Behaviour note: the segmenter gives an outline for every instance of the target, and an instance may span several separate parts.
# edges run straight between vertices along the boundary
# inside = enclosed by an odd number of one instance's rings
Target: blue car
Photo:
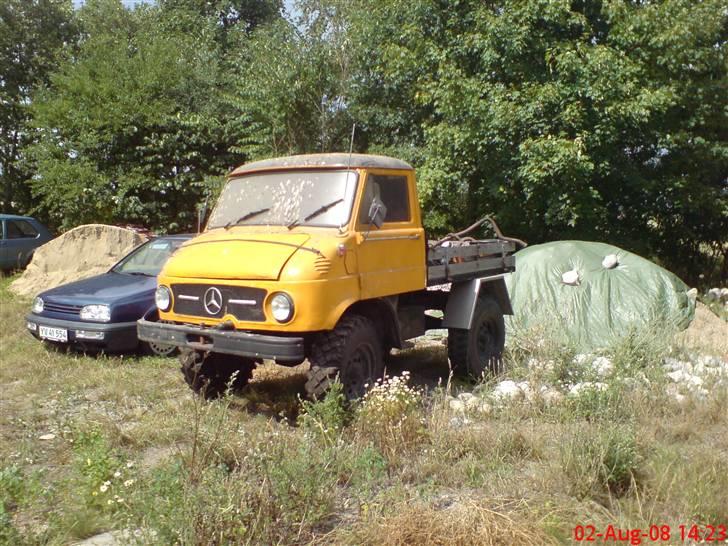
[[[174,347],[138,341],[136,333],[136,321],[155,307],[154,298],[158,275],[169,256],[185,241],[193,235],[176,235],[155,238],[139,246],[120,261],[106,273],[60,286],[41,293],[33,300],[32,313],[26,317],[27,329],[36,338],[55,344],[75,346],[84,350],[103,350],[109,352],[122,352],[140,349],[153,354],[168,355],[174,352]]]
[[[35,249],[49,241],[54,237],[40,222],[31,217],[0,214],[0,228],[1,232],[0,245],[0,270],[8,270],[18,268],[23,268],[29,263]]]

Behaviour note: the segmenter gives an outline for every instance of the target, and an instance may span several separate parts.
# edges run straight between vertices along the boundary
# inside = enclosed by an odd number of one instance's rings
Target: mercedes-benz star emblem
[[[204,297],[204,307],[208,314],[212,315],[216,315],[221,311],[222,307],[223,300],[222,295],[219,289],[215,287],[211,287],[205,292]]]

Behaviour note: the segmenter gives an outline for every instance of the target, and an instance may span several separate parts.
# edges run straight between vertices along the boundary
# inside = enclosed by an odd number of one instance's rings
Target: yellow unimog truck
[[[181,369],[190,388],[209,397],[217,396],[230,385],[238,389],[248,382],[256,365],[266,358],[283,365],[296,365],[308,358],[310,369],[306,389],[310,396],[321,396],[337,375],[349,400],[358,397],[385,372],[385,357],[392,348],[407,347],[407,341],[435,328],[448,328],[448,353],[454,371],[478,377],[498,364],[505,341],[503,314],[513,314],[503,275],[515,269],[515,240],[502,237],[479,241],[461,232],[429,243],[422,225],[414,168],[401,160],[381,156],[350,154],[320,154],[279,158],[249,163],[232,171],[202,234],[183,244],[167,262],[158,278],[156,310],[138,322],[138,336],[141,340],[180,347]]]

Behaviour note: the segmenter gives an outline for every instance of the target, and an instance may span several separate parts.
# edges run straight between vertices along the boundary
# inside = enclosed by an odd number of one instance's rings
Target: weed
[[[308,434],[323,441],[329,446],[333,444],[349,420],[349,414],[345,406],[345,399],[343,393],[343,386],[339,381],[335,381],[327,392],[323,399],[316,401],[302,401],[302,410],[297,421],[302,429]]]
[[[626,493],[635,484],[639,477],[641,458],[636,442],[634,428],[624,425],[605,425],[601,426],[576,426],[561,450],[561,464],[568,481],[569,493],[580,499],[589,498],[603,502],[612,495],[619,497]]]
[[[356,432],[359,439],[363,444],[371,443],[389,462],[395,462],[409,449],[421,443],[426,436],[422,415],[422,392],[407,385],[408,373],[404,372],[402,376],[386,377],[375,384],[366,394],[357,409],[355,423]]]

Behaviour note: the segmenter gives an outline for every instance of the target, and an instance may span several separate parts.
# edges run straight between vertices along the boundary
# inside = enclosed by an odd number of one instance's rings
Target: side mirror
[[[368,215],[368,220],[370,225],[374,225],[378,230],[383,224],[387,213],[387,209],[383,202],[381,202],[376,196],[371,203]]]

